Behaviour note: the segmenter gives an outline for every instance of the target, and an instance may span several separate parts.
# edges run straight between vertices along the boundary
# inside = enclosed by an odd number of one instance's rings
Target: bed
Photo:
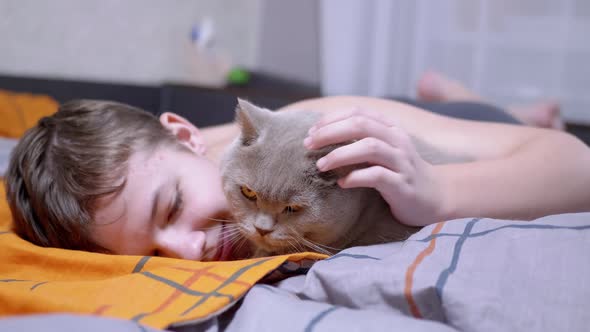
[[[37,260],[24,260],[25,253],[6,246],[16,236],[3,232],[1,241],[0,294],[1,314],[10,318],[0,319],[0,328],[33,324],[48,324],[79,327],[94,321],[104,324],[119,324],[121,330],[138,327],[182,331],[371,331],[391,330],[395,327],[408,331],[587,331],[590,323],[590,212],[550,216],[527,222],[486,219],[464,219],[442,222],[426,227],[404,242],[351,248],[327,258],[312,253],[226,263],[203,263],[161,258],[112,256],[44,248],[45,254],[34,255],[36,249],[27,253]],[[58,269],[69,271],[58,276]],[[23,314],[37,314],[33,316],[14,316]],[[68,316],[64,312],[83,315]],[[63,313],[58,317],[47,313]]]
[[[241,307],[227,319],[229,331],[249,330],[320,331],[371,331],[388,330],[421,331],[588,331],[590,323],[590,213],[549,216],[530,222],[483,219],[465,219],[442,222],[425,228],[405,242],[365,247],[352,248],[315,264],[306,275],[292,277],[271,285],[255,285],[246,296]]]
[[[147,256],[117,256],[37,247],[17,237],[10,229],[10,214],[0,184],[0,331],[38,330],[49,331],[152,331],[165,329],[179,331],[375,331],[390,330],[419,331],[588,331],[590,321],[590,213],[554,215],[527,222],[474,218],[445,221],[426,227],[403,242],[351,248],[330,257],[314,253],[303,253],[230,262],[199,262]],[[4,121],[0,128],[16,130]]]

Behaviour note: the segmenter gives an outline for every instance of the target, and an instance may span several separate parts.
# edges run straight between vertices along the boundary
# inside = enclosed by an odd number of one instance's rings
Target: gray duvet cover
[[[314,265],[306,275],[292,277],[272,285],[257,285],[247,294],[239,308],[199,327],[200,329],[236,331],[503,331],[590,331],[590,213],[580,213],[551,216],[527,222],[486,219],[460,219],[426,227],[405,242],[352,248]]]
[[[259,284],[253,287],[238,305],[210,320],[196,324],[169,327],[176,331],[458,331],[590,331],[590,212],[550,216],[527,222],[486,219],[459,219],[426,227],[404,242],[348,249],[328,259],[316,263],[306,274],[288,278],[277,283]],[[12,330],[17,320],[0,320],[0,331],[4,331],[10,321]],[[142,331],[144,326],[125,327]],[[34,331],[54,331],[42,328]]]

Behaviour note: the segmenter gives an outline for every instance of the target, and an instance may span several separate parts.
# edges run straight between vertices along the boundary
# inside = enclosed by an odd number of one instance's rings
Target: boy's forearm
[[[590,149],[574,137],[556,131],[554,135],[546,135],[530,141],[503,158],[459,164],[436,166],[446,192],[443,216],[445,220],[467,217],[485,217],[528,220],[551,214],[570,212],[590,211]]]

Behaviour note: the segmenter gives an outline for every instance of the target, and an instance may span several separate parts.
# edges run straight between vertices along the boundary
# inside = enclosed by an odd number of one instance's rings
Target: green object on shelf
[[[228,75],[228,79],[229,83],[236,85],[244,85],[248,83],[250,79],[250,75],[249,72],[243,69],[237,68],[231,69]]]

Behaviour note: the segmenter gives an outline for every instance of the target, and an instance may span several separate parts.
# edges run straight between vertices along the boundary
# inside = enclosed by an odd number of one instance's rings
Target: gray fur
[[[286,112],[276,113],[260,108],[240,99],[236,111],[236,119],[242,130],[241,135],[232,144],[222,159],[222,176],[223,188],[232,212],[241,232],[252,244],[256,255],[280,254],[311,249],[330,254],[347,247],[403,240],[419,228],[404,226],[392,217],[388,205],[376,190],[368,188],[340,189],[335,180],[352,169],[341,169],[320,174],[315,164],[318,159],[338,146],[332,146],[316,151],[309,151],[303,147],[303,140],[307,135],[308,130],[319,118],[318,114],[310,112]],[[440,154],[423,142],[414,140],[417,147],[431,162],[441,158],[454,159]],[[240,186],[247,186],[259,195],[256,201],[249,200],[241,192]],[[296,204],[303,207],[299,212],[291,213],[284,211],[288,204]],[[270,232],[262,237],[254,226]]]

